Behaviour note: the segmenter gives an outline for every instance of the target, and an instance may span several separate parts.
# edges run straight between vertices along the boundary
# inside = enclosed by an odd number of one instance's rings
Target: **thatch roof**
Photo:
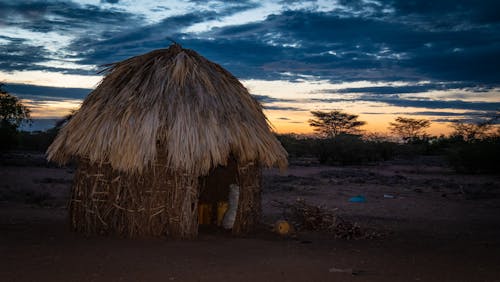
[[[238,80],[219,65],[211,62],[197,53],[174,44],[167,49],[157,50],[110,65],[106,71],[106,75],[96,89],[89,94],[76,114],[61,130],[47,152],[49,160],[64,163],[73,157],[84,158],[96,163],[108,163],[115,169],[130,172],[139,172],[160,159],[175,171],[204,176],[212,168],[218,165],[226,165],[228,158],[233,155],[240,163],[255,161],[264,166],[278,166],[283,169],[287,164],[287,153],[273,134],[261,106]]]

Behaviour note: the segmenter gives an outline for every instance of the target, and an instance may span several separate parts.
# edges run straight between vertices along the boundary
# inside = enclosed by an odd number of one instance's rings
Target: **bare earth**
[[[273,170],[265,170],[264,175],[263,208],[263,229],[244,238],[232,237],[222,232],[202,233],[196,241],[175,241],[164,239],[150,239],[134,240],[105,237],[87,237],[70,231],[67,225],[65,205],[69,192],[74,169],[47,166],[38,154],[20,153],[2,158],[0,170],[0,281],[500,281],[500,180],[499,176],[456,175],[436,158],[388,162],[377,165],[356,167],[292,166],[284,176]],[[294,238],[283,238],[269,231],[268,225],[282,217],[280,209],[274,206],[275,201],[292,202],[298,198],[331,209],[344,218],[359,223],[362,227],[377,230],[383,237],[375,239],[351,240],[334,239],[331,235],[318,232],[299,232]],[[357,194],[366,197],[366,203],[352,203],[348,200]]]

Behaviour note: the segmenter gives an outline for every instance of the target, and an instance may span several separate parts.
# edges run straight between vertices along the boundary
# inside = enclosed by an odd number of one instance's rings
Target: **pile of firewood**
[[[318,206],[307,204],[304,200],[299,198],[293,203],[286,203],[278,201],[274,201],[276,207],[281,208],[283,212],[283,217],[287,220],[299,231],[316,231],[329,233],[334,235],[335,238],[344,239],[364,239],[380,237],[380,234],[376,232],[363,229],[357,224],[344,219],[335,213],[337,210],[329,210],[322,206]]]

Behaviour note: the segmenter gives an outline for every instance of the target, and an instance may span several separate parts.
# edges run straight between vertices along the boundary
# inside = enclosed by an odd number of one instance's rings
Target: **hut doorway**
[[[244,164],[239,163],[236,159],[231,158],[226,166],[220,166],[213,169],[210,174],[199,179],[198,218],[198,226],[202,230],[219,230],[224,227],[225,213],[230,211],[231,207],[231,202],[234,201],[234,186],[236,185],[238,189],[237,208],[231,230],[232,234],[245,234],[255,229],[258,224],[261,213],[261,187],[262,173],[261,169],[256,163],[252,162]],[[228,203],[227,210],[224,206],[224,203]]]
[[[219,166],[212,169],[209,175],[205,176],[200,179],[199,186],[200,190],[198,208],[198,222],[201,230],[213,230],[216,228],[232,228],[232,224],[228,223],[228,217],[233,210],[238,206],[239,198],[238,164],[232,157],[226,166]]]

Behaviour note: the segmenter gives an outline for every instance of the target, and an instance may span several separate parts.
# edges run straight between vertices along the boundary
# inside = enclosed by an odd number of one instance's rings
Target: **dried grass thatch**
[[[49,160],[64,163],[73,157],[87,159],[90,163],[108,164],[114,169],[130,173],[140,172],[154,164],[161,158],[170,170],[196,176],[206,175],[214,167],[226,165],[231,154],[242,165],[255,161],[262,166],[278,166],[283,169],[287,164],[287,153],[273,134],[263,113],[260,105],[237,79],[219,65],[209,61],[192,50],[184,49],[175,44],[166,49],[157,50],[110,65],[106,76],[99,85],[85,100],[80,109],[61,131],[47,152]]]

